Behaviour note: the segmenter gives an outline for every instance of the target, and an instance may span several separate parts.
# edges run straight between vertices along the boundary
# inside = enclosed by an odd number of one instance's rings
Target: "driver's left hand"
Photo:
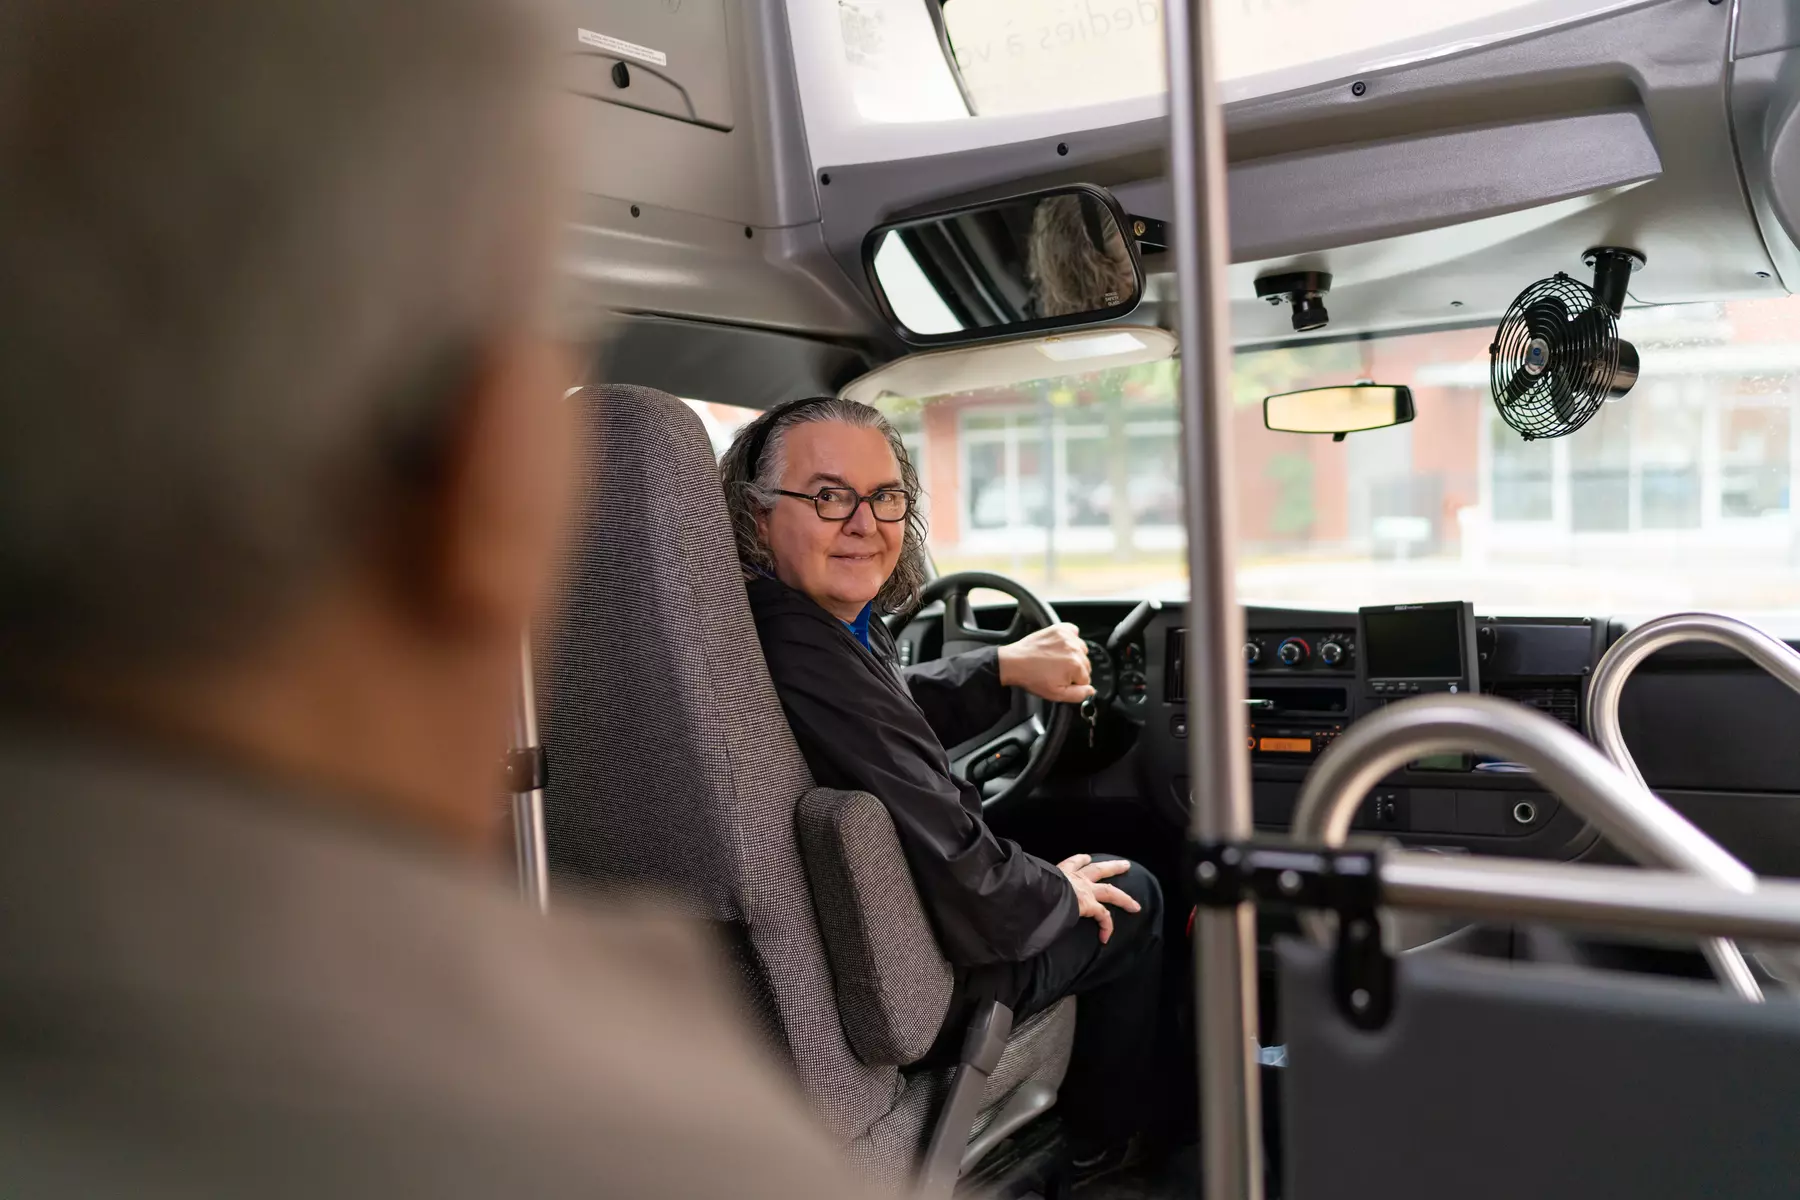
[[[1000,682],[1005,686],[1019,687],[1047,700],[1064,703],[1079,703],[1093,695],[1095,690],[1090,684],[1090,664],[1087,651],[1076,625],[1064,622],[1034,632],[1015,642],[998,648]]]

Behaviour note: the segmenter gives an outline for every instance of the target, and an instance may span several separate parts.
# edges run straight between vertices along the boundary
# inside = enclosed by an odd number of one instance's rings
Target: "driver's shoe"
[[[1137,1165],[1145,1159],[1142,1135],[1134,1135],[1127,1140],[1088,1154],[1077,1154],[1071,1157],[1071,1193],[1078,1193],[1083,1189]]]

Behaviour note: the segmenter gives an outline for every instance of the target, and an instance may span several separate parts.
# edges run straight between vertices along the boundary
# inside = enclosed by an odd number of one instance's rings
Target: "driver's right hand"
[[[1015,642],[1000,647],[998,653],[999,676],[1002,686],[1021,688],[1052,702],[1078,704],[1096,693],[1091,684],[1091,665],[1086,647],[1075,624],[1063,622],[1035,631]]]
[[[1098,923],[1100,943],[1105,944],[1113,933],[1113,919],[1108,904],[1132,913],[1140,912],[1140,904],[1122,889],[1102,881],[1108,878],[1128,872],[1133,864],[1123,859],[1112,859],[1096,862],[1087,854],[1077,854],[1059,863],[1058,867],[1069,880],[1076,893],[1081,917],[1094,919]]]

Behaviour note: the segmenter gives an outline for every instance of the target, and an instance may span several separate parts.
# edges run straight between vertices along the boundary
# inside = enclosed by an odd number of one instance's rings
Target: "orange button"
[[[1311,739],[1299,738],[1262,738],[1259,749],[1264,752],[1291,753],[1311,753],[1313,744]]]

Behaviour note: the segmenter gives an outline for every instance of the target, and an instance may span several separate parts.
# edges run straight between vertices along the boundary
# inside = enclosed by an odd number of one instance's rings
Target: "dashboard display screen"
[[[1429,608],[1364,610],[1361,650],[1369,679],[1459,679],[1464,676],[1463,645],[1459,607],[1447,606]]]

